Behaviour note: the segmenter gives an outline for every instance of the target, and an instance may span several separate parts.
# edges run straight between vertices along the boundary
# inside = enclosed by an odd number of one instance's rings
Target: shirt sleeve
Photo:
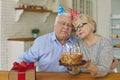
[[[99,70],[96,75],[92,75],[96,77],[104,76],[108,74],[108,71],[109,73],[111,69],[110,68],[111,65],[113,61],[113,57],[114,58],[112,45],[110,41],[105,41],[105,43],[103,42],[102,44],[104,45],[100,47],[103,47],[99,55],[99,62],[98,60],[99,64],[97,66]]]
[[[18,57],[16,61],[19,62],[24,61],[28,63],[31,62],[36,62],[39,58],[40,53],[39,55],[40,51],[40,44],[42,47],[42,43],[41,45],[39,39],[38,39],[36,40],[35,40],[33,44],[29,49],[24,52],[26,53],[24,53],[19,57]]]

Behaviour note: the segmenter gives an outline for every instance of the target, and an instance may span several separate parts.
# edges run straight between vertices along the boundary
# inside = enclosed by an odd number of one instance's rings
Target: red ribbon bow
[[[14,65],[12,69],[13,70],[25,71],[29,69],[34,69],[34,62],[32,62],[28,64],[26,62],[22,61],[21,63],[14,62],[13,65]]]

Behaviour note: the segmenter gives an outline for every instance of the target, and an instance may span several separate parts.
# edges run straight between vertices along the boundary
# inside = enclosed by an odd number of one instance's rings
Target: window
[[[92,10],[93,4],[93,0],[73,0],[73,9],[77,11],[78,13],[82,13],[86,14],[90,16],[93,16],[92,12],[94,11]]]

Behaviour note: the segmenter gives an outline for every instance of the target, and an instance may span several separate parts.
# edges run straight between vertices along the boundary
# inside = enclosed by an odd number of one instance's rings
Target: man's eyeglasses
[[[61,24],[59,25],[65,26],[66,25],[68,27],[72,27],[72,24],[66,24],[66,23],[62,21],[57,23]]]
[[[80,24],[76,27],[74,27],[74,31],[76,31],[80,28],[81,28],[88,23],[82,23]]]

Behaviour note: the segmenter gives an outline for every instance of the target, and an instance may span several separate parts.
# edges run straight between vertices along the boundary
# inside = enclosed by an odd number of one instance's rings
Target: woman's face
[[[84,39],[88,37],[92,32],[92,31],[89,24],[87,22],[80,19],[76,20],[76,21],[74,25],[74,29],[76,32],[76,34],[79,38]]]

